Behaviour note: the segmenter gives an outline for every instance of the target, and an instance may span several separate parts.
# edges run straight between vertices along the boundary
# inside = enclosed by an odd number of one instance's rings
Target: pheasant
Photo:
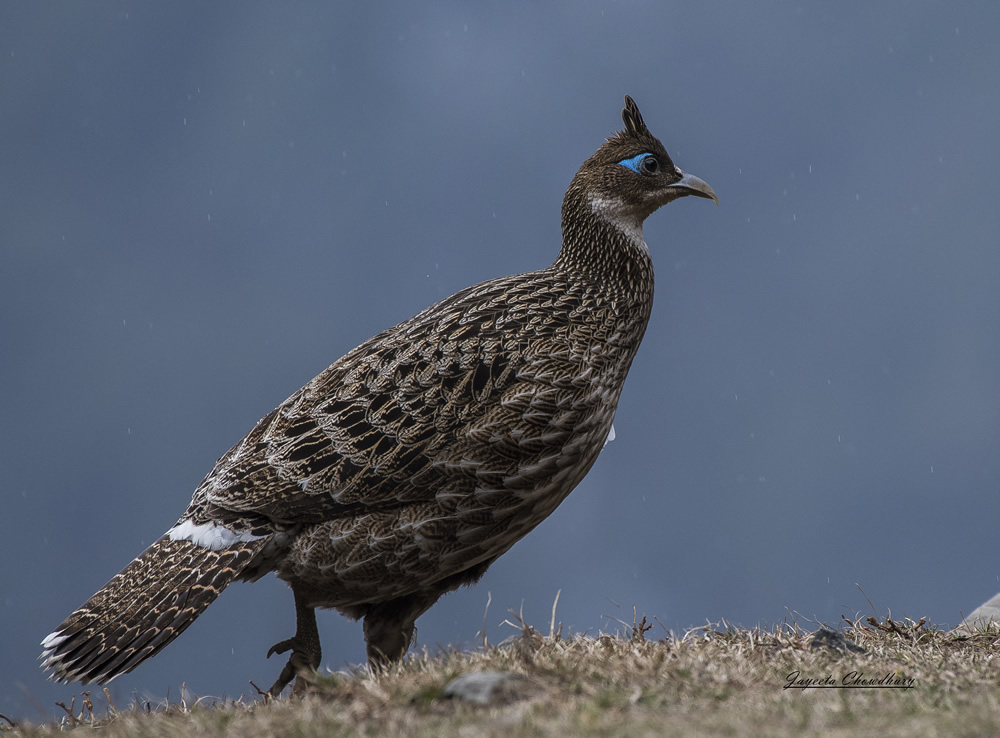
[[[55,680],[104,683],[138,666],[172,641],[234,580],[253,581],[272,571],[292,588],[296,612],[296,635],[273,646],[267,654],[292,652],[269,693],[276,696],[291,682],[307,684],[322,660],[314,608],[334,608],[349,618],[362,618],[368,661],[376,668],[403,658],[412,640],[416,620],[445,593],[479,580],[494,561],[555,510],[592,467],[609,436],[622,388],[650,318],[654,287],[652,262],[642,229],[643,220],[660,207],[688,194],[719,201],[708,183],[679,169],[647,127],[633,99],[625,96],[623,127],[577,170],[562,204],[562,247],[551,267],[471,285],[374,337],[343,356],[267,415],[214,465],[177,522],[43,640],[43,665]]]

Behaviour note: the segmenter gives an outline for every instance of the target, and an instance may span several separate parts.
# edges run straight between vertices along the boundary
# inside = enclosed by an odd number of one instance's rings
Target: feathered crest
[[[641,114],[634,100],[627,94],[624,99],[626,104],[622,112],[622,118],[626,128],[626,132],[637,137],[650,134],[644,122]]]
[[[627,94],[625,97],[625,106],[622,111],[622,119],[625,125],[625,129],[616,133],[613,137],[609,138],[608,141],[641,138],[654,138],[644,123],[644,122],[641,114],[634,100]]]

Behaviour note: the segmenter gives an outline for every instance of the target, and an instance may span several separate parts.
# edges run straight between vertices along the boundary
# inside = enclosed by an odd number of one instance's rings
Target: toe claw
[[[291,638],[279,642],[273,645],[268,651],[265,658],[269,658],[275,654],[282,654],[295,647],[295,638]]]

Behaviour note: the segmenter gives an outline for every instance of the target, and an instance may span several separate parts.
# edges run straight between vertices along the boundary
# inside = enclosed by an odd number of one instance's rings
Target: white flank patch
[[[602,447],[602,448],[607,446],[607,444],[613,442],[616,438],[616,433],[613,423],[608,435]]]
[[[167,534],[172,541],[186,540],[208,549],[215,551],[229,547],[235,543],[259,540],[263,536],[257,536],[247,531],[237,532],[216,523],[195,524],[188,519],[170,529]]]

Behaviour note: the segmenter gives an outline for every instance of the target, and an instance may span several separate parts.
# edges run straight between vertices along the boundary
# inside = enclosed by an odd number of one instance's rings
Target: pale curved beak
[[[681,172],[682,176],[681,180],[669,186],[684,190],[683,194],[688,195],[692,195],[713,200],[719,206],[719,200],[711,186],[707,182],[692,174]]]

